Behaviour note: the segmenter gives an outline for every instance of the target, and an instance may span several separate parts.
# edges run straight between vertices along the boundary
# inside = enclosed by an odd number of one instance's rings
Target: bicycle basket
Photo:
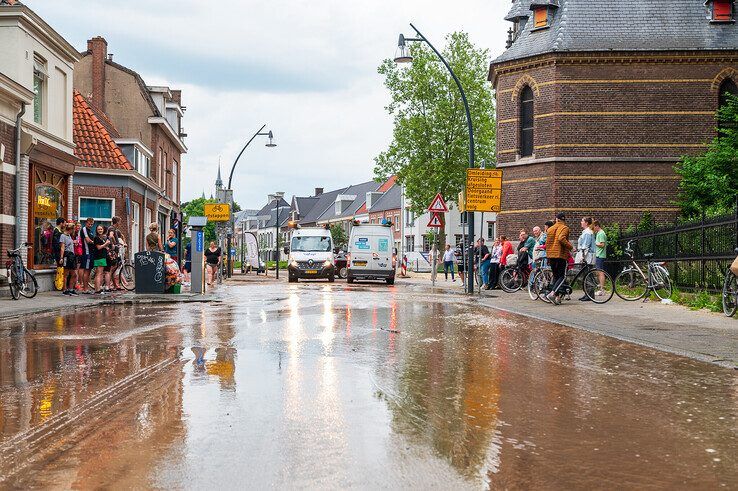
[[[518,255],[516,254],[511,254],[507,256],[507,263],[506,263],[508,267],[513,267],[517,266],[518,260]]]

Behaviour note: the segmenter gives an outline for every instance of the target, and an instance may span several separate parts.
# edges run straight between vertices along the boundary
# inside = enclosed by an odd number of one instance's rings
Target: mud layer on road
[[[619,488],[638,489],[738,487],[738,443],[736,425],[738,386],[735,371],[612,339],[479,306],[460,298],[380,285],[274,284],[222,286],[223,301],[215,304],[105,306],[98,310],[24,319],[0,333],[0,487],[21,488],[245,488],[282,487],[337,488]]]

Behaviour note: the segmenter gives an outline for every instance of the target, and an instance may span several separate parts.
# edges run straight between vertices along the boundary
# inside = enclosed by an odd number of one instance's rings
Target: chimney
[[[282,199],[284,197],[285,193],[286,192],[276,192],[275,194],[275,198],[278,199]]]
[[[171,90],[172,98],[172,100],[176,103],[181,106],[181,90]]]
[[[107,41],[102,37],[98,36],[88,40],[88,50],[92,56],[92,63],[91,67],[92,77],[92,98],[91,102],[100,110],[105,111],[105,84],[106,80],[105,73],[105,65],[107,57]]]
[[[275,201],[276,197],[274,194],[269,194],[268,197],[268,204],[273,203],[271,202]]]
[[[324,188],[320,187],[322,188],[315,188],[314,196],[318,196],[323,194],[324,192]]]

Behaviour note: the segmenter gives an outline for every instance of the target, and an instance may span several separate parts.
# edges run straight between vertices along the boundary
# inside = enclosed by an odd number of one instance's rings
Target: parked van
[[[333,244],[330,230],[322,228],[304,228],[293,231],[289,249],[285,248],[285,252],[288,256],[288,282],[297,282],[300,278],[307,279],[319,279],[324,278],[331,282],[335,281],[335,262],[333,250]]]
[[[393,251],[394,239],[391,225],[378,225],[358,223],[352,228],[348,245],[347,282],[352,283],[356,280],[385,280],[388,285],[394,284],[395,276],[395,266],[392,253]]]

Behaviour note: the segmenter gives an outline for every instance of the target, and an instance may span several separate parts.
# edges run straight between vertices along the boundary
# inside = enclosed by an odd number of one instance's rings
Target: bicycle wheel
[[[119,283],[125,290],[129,291],[133,291],[135,288],[135,268],[130,264],[123,264],[119,271]]]
[[[635,269],[625,269],[616,276],[614,285],[615,293],[622,299],[628,301],[635,301],[641,299],[647,294],[648,290],[645,278]]]
[[[659,298],[663,300],[671,297],[673,289],[668,270],[659,264],[653,266],[652,277],[654,284],[654,292],[657,296]]]
[[[90,274],[88,282],[88,288],[92,290],[96,289],[95,288],[95,280],[97,268],[95,267],[94,267],[90,270]]]
[[[538,268],[535,273],[532,280],[528,285],[529,296],[534,300],[541,299],[547,302],[549,301],[544,296],[548,294],[551,281],[553,276],[551,271],[547,269],[542,269]]]
[[[733,317],[738,309],[738,280],[734,274],[729,270],[727,270],[722,293],[722,303],[724,314],[729,317]]]
[[[606,271],[599,269],[591,269],[585,276],[583,280],[583,285],[584,291],[588,298],[595,303],[599,304],[603,304],[609,301],[614,296],[615,288],[612,278]],[[603,280],[601,285],[600,282],[601,278]]]
[[[522,288],[523,284],[523,276],[520,271],[516,268],[506,268],[503,272],[500,278],[500,288],[507,293],[512,293],[516,292]]]
[[[30,299],[36,296],[38,289],[38,285],[34,275],[30,273],[31,272],[24,267],[24,276],[21,287],[19,293],[26,298]]]
[[[10,271],[9,285],[11,296],[14,300],[18,300],[20,296],[20,284],[19,286],[17,275],[15,271],[14,265]]]

